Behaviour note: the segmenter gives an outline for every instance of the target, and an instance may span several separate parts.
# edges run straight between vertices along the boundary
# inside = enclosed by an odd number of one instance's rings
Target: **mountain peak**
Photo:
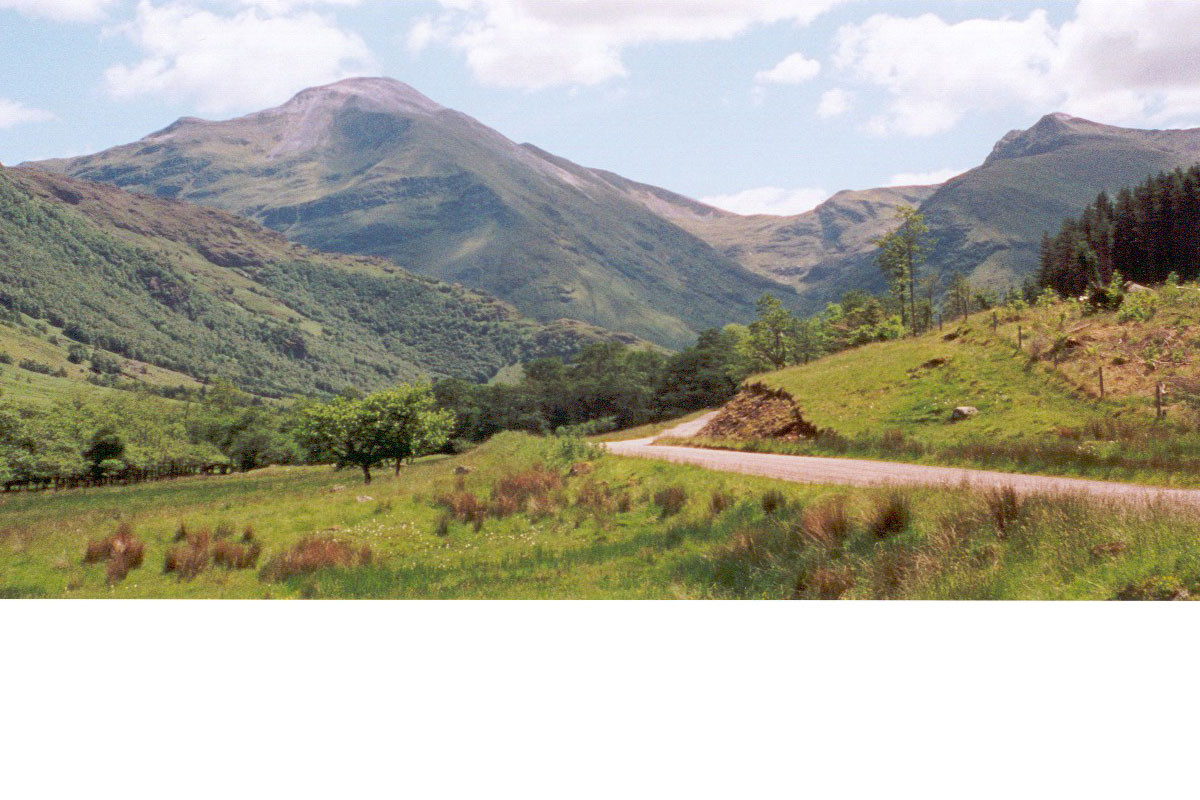
[[[412,87],[395,79],[384,77],[355,77],[322,86],[309,88],[301,91],[285,104],[274,110],[280,112],[306,112],[315,107],[326,106],[340,106],[350,101],[358,101],[372,110],[403,113],[436,113],[444,108]]]
[[[1060,112],[1055,112],[1044,116],[1028,129],[1011,131],[999,140],[986,160],[984,166],[999,160],[1032,156],[1056,150],[1066,144],[1073,138],[1083,136],[1111,135],[1123,130]]]

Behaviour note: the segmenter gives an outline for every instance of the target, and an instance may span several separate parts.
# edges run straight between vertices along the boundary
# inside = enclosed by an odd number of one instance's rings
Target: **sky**
[[[742,213],[801,213],[841,189],[938,182],[982,162],[1000,136],[1058,110],[1108,124],[1147,128],[1200,127],[1200,2],[1153,0],[1050,2],[807,0],[0,0],[0,164],[89,153],[139,139],[185,115],[220,120],[281,104],[301,89],[359,75],[385,75],[408,83],[441,104],[467,113],[518,142],[529,142],[586,166],[604,168]]]

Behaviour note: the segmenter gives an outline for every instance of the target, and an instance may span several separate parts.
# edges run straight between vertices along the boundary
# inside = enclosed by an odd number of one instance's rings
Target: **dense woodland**
[[[1051,288],[1065,296],[1081,296],[1091,289],[1110,285],[1115,273],[1127,280],[1149,285],[1163,282],[1173,273],[1186,282],[1200,277],[1200,165],[1159,174],[1132,189],[1122,188],[1113,199],[1103,192],[1078,217],[1065,220],[1056,236],[1043,235],[1037,279],[1041,286]]]

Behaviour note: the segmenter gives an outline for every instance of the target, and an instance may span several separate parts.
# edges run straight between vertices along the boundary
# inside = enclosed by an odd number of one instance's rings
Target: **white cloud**
[[[1024,20],[970,20],[950,25],[931,13],[910,19],[878,14],[860,24],[845,26],[838,32],[834,62],[860,81],[882,87],[893,97],[889,107],[870,121],[869,128],[880,135],[898,131],[910,135],[928,135],[952,128],[965,112],[982,108],[996,108],[1019,102],[1049,102],[1051,95],[1043,80],[1054,54],[1053,29],[1043,11],[1036,11]]]
[[[758,72],[754,78],[760,83],[799,84],[811,80],[819,73],[821,66],[818,61],[806,57],[801,53],[797,52],[786,57],[771,69]]]
[[[0,98],[0,129],[6,129],[22,124],[47,121],[56,119],[55,115],[50,112],[30,107],[16,101]]]
[[[836,117],[844,114],[849,111],[853,103],[853,94],[843,89],[835,88],[823,93],[816,110],[818,117],[825,119]]]
[[[811,210],[831,196],[825,189],[812,187],[789,189],[774,187],[758,187],[731,194],[706,197],[702,198],[702,202],[725,210],[744,215],[765,214],[784,216],[791,216]]]
[[[118,99],[152,94],[194,102],[201,112],[225,112],[235,109],[256,108],[286,100],[290,94],[307,87],[376,71],[376,63],[364,41],[356,34],[341,30],[333,19],[308,9],[280,15],[253,7],[225,16],[180,3],[157,4],[144,0],[139,5],[135,21],[121,28],[146,54],[136,64],[112,66],[104,74],[110,93]],[[251,6],[295,7],[310,4],[285,0],[279,3],[242,2]]]
[[[438,0],[447,11],[436,20],[421,21],[410,35],[409,46],[428,44],[434,37],[463,53],[474,76],[484,84],[534,89],[568,85],[593,85],[628,74],[621,54],[626,47],[655,42],[694,42],[731,39],[755,25],[785,21],[804,25],[843,0],[594,0],[567,2],[562,0]]]
[[[883,111],[868,122],[868,129],[878,134],[928,135],[950,129],[966,114],[1009,107],[1041,112],[1057,109],[1109,123],[1177,125],[1200,114],[1200,58],[1196,57],[1196,30],[1200,28],[1200,4],[1154,0],[1079,0],[1074,17],[1056,28],[1041,10],[1023,19],[971,19],[951,25],[931,13],[912,18],[878,14],[861,23],[844,26],[837,35],[833,63],[851,79],[883,90],[890,98]]]
[[[9,9],[31,16],[44,17],[61,21],[93,21],[100,18],[106,9],[114,4],[118,0],[0,0],[0,9]]]
[[[891,176],[886,186],[917,186],[941,184],[966,171],[965,169],[946,168],[927,172],[919,172],[899,173]]]

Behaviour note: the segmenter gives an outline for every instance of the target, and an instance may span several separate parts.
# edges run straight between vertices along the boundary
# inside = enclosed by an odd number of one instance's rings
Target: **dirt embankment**
[[[742,391],[724,406],[696,435],[707,438],[732,439],[774,439],[792,441],[814,438],[818,433],[818,428],[803,418],[802,413],[791,394],[781,389],[772,389],[760,383],[745,385]]]

